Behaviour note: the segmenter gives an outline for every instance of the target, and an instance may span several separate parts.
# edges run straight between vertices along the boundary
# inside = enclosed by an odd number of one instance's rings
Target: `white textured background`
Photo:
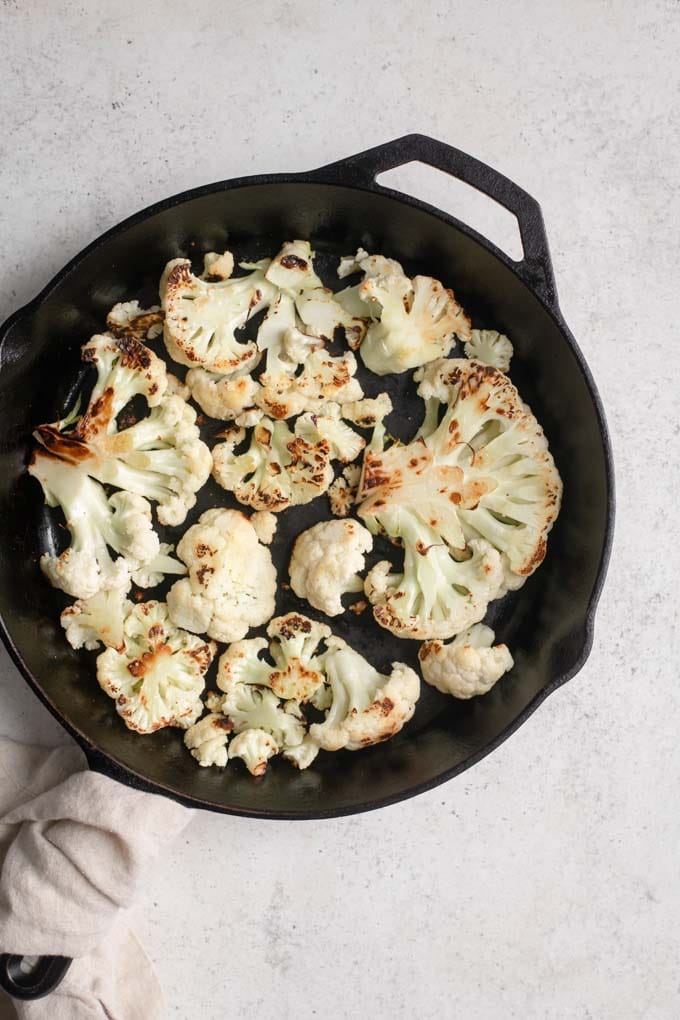
[[[97,234],[144,205],[193,185],[252,172],[306,169],[413,130],[440,137],[496,166],[538,198],[545,213],[563,311],[589,360],[609,414],[617,466],[619,511],[613,563],[598,617],[595,649],[581,675],[552,697],[516,735],[472,771],[428,795],[378,813],[325,823],[260,823],[201,814],[154,873],[134,919],[159,969],[172,1017],[205,1020],[241,1015],[256,1020],[387,1018],[666,1020],[680,1016],[680,750],[679,648],[677,607],[680,403],[680,144],[679,0],[550,0],[500,3],[236,2],[2,0],[0,8],[0,319],[40,289],[61,265]],[[56,744],[65,736],[3,657],[0,730]],[[455,199],[457,213],[490,231],[489,215]],[[418,193],[450,205],[445,186],[422,182]]]

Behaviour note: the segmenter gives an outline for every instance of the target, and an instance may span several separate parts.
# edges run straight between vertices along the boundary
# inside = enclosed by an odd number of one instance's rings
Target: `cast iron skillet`
[[[198,188],[150,207],[111,230],[71,261],[35,300],[12,316],[0,331],[0,612],[4,640],[18,668],[43,702],[84,749],[91,767],[134,787],[167,795],[187,805],[262,818],[313,819],[374,809],[430,789],[469,767],[508,737],[547,696],[581,669],[591,649],[595,609],[607,566],[614,514],[611,452],[602,408],[588,368],[560,313],[541,212],[534,199],[502,175],[455,148],[420,135],[410,135],[308,173],[247,177]],[[491,615],[499,639],[510,645],[517,665],[486,697],[460,703],[426,689],[410,726],[389,744],[357,753],[321,754],[312,768],[300,774],[279,761],[257,782],[237,765],[226,771],[197,768],[176,730],[143,737],[128,732],[93,679],[93,656],[69,649],[57,621],[65,601],[42,578],[36,561],[44,547],[62,542],[56,514],[44,510],[36,483],[24,473],[31,432],[37,423],[58,419],[70,402],[76,379],[83,378],[78,348],[102,323],[111,304],[135,296],[152,302],[160,271],[168,259],[229,247],[250,258],[274,253],[282,241],[296,237],[311,238],[323,270],[359,245],[400,259],[409,272],[425,272],[452,286],[477,325],[496,327],[511,336],[516,350],[511,375],[543,425],[564,482],[564,503],[541,568],[520,591],[505,598]],[[471,184],[514,213],[519,223],[525,258],[516,263],[467,226],[431,206],[376,184],[375,175],[416,159]],[[417,646],[378,630],[368,611],[358,618],[352,612],[334,621],[334,628],[380,668],[397,659],[414,664]],[[295,533],[330,514],[324,498],[283,515],[273,550],[276,566],[285,570]],[[406,438],[415,432],[422,412],[409,375],[388,380],[396,411],[389,420],[390,430]],[[0,983],[17,996],[47,994],[64,965],[22,982],[15,959],[4,961]],[[212,483],[204,490],[198,509],[232,502]],[[317,616],[282,589],[276,611],[295,608]],[[380,390],[381,381],[365,374],[361,378],[369,395]],[[395,550],[378,542],[374,561]],[[219,427],[208,422],[207,437]]]

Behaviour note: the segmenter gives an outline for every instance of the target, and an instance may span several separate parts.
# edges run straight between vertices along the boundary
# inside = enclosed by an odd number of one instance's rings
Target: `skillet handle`
[[[450,145],[421,134],[410,134],[320,168],[307,176],[328,183],[343,183],[394,195],[393,189],[385,188],[375,182],[376,175],[417,160],[458,179],[480,191],[509,210],[517,218],[524,254],[523,260],[515,262],[484,238],[479,238],[504,261],[510,264],[525,282],[540,295],[553,311],[558,312],[557,295],[549,248],[540,206],[526,191],[497,171],[486,164]]]
[[[40,956],[28,974],[21,970],[21,964],[25,957],[20,955],[0,954],[0,987],[10,997],[21,1000],[34,1000],[48,995],[58,987],[73,962],[71,958],[56,956]]]

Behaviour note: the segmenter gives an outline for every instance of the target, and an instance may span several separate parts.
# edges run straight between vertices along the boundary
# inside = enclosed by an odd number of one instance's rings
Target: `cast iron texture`
[[[168,795],[183,803],[233,814],[292,819],[331,817],[380,807],[436,786],[473,764],[507,737],[551,692],[579,671],[591,648],[595,607],[605,573],[613,524],[613,481],[610,449],[602,408],[588,369],[557,308],[552,271],[539,206],[525,192],[491,169],[450,146],[418,135],[411,135],[310,173],[243,178],[206,186],[166,200],[126,220],[77,256],[34,301],[11,317],[0,333],[0,613],[5,641],[19,669],[41,699],[86,751],[90,766],[132,786]],[[487,697],[459,703],[426,688],[414,719],[400,736],[383,746],[358,753],[321,754],[312,768],[300,774],[279,760],[257,781],[236,763],[226,771],[198,768],[183,746],[181,731],[167,730],[144,738],[127,731],[93,677],[94,655],[69,649],[57,620],[65,599],[51,589],[38,569],[39,553],[63,536],[58,514],[43,509],[37,483],[24,473],[32,430],[38,423],[57,419],[68,405],[80,372],[79,347],[101,325],[112,303],[137,296],[150,300],[168,258],[230,248],[250,258],[275,253],[283,239],[311,238],[324,266],[361,246],[401,259],[409,272],[426,272],[453,286],[477,325],[492,326],[510,334],[516,351],[511,374],[544,427],[565,485],[564,507],[550,538],[546,562],[524,587],[495,607],[492,617],[499,639],[509,644],[517,665]],[[430,164],[479,188],[517,214],[526,257],[517,264],[461,222],[423,203],[375,184],[375,174],[414,160]],[[393,638],[374,624],[368,611],[358,618],[349,612],[334,622],[334,629],[382,668],[395,659],[414,663],[417,644]],[[325,497],[305,508],[283,514],[274,549],[277,566],[285,571],[292,541],[301,528],[330,515]],[[405,438],[416,430],[422,408],[408,375],[388,380],[396,410],[388,425]],[[212,482],[202,494],[199,506],[237,505]],[[319,616],[283,590],[276,610],[295,608]],[[378,392],[382,382],[363,374],[368,393]],[[396,551],[379,543],[374,560]],[[206,436],[218,429],[209,421]]]

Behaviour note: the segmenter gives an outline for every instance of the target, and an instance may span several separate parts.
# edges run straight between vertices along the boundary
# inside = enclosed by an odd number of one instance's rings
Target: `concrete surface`
[[[598,619],[595,649],[586,668],[489,759],[444,788],[380,813],[322,824],[265,824],[200,814],[151,876],[134,918],[167,991],[169,1017],[203,1020],[242,1015],[259,1020],[390,1018],[669,1020],[680,1015],[680,813],[678,809],[680,704],[677,587],[678,569],[680,314],[680,148],[678,144],[680,5],[677,0],[472,3],[264,2],[69,3],[3,0],[0,16],[1,317],[29,298],[85,243],[139,207],[190,186],[248,172],[308,168],[415,129],[440,137],[497,166],[541,201],[548,228],[563,311],[590,362],[608,412],[617,460],[619,513],[613,562]],[[0,729],[28,740],[63,741],[63,734],[3,658]],[[419,193],[438,197],[445,187],[423,180]],[[458,214],[479,221],[456,196]]]

